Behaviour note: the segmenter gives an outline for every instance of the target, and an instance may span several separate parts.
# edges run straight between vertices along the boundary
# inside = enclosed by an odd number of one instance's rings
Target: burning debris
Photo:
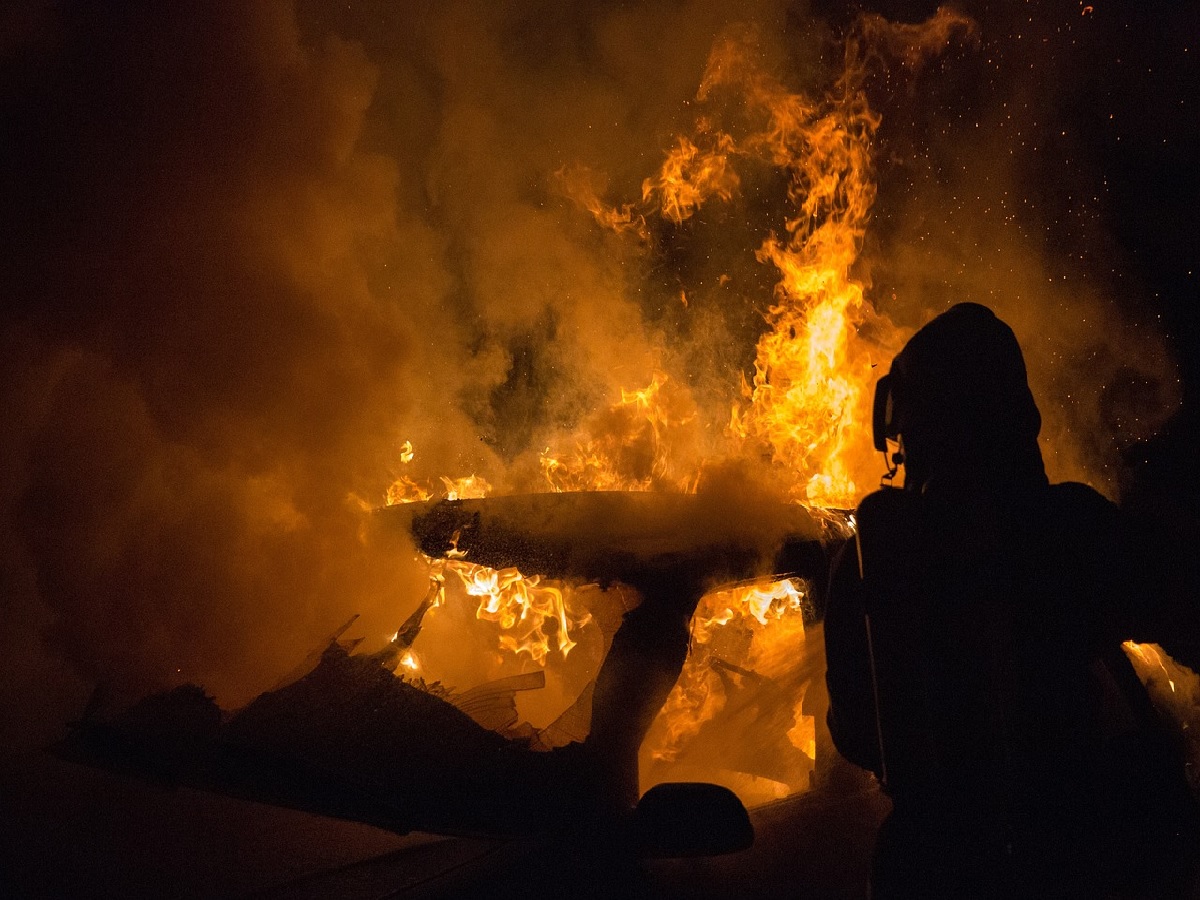
[[[425,681],[416,662],[425,625],[446,601],[443,573],[432,579],[429,590],[382,650],[355,654],[359,640],[344,637],[357,619],[350,619],[283,684],[238,710],[225,712],[193,685],[148,698],[113,720],[83,722],[68,751],[88,761],[122,766],[171,780],[404,830],[411,828],[452,833],[537,834],[627,815],[639,798],[637,760],[643,739],[676,680],[678,668],[654,688],[660,650],[675,653],[656,623],[680,601],[695,607],[706,584],[789,569],[790,577],[767,589],[756,582],[708,594],[697,621],[692,666],[703,666],[719,683],[724,702],[704,711],[668,703],[663,751],[645,748],[662,762],[678,758],[692,774],[714,767],[800,790],[812,769],[811,723],[807,747],[793,740],[803,718],[795,666],[777,679],[723,658],[730,655],[769,670],[779,660],[753,651],[754,629],[782,621],[792,657],[813,609],[799,576],[814,579],[827,568],[829,550],[821,527],[798,506],[761,507],[736,515],[706,495],[594,494],[545,495],[407,506],[387,513],[412,528],[430,553],[450,553],[447,565],[475,556],[493,564],[535,565],[563,580],[621,581],[637,586],[642,602],[612,632],[603,663],[556,719],[539,729],[521,719],[515,697],[546,687],[544,668],[506,676],[461,691]],[[520,605],[529,592],[509,597],[516,607],[493,617],[498,593],[482,601],[479,616],[549,643],[546,621],[564,623],[556,649],[563,658],[572,646],[565,631],[565,605],[555,608]],[[687,803],[714,802],[728,834],[731,795],[697,785]],[[551,652],[533,653],[527,643],[500,640],[500,647],[543,667]],[[632,640],[630,622],[648,613],[652,629]],[[670,802],[659,792],[650,801],[654,817],[668,816]],[[703,689],[704,674],[686,676],[684,693]],[[644,832],[636,839],[649,847],[659,839]],[[676,844],[671,852],[699,852]]]
[[[642,607],[624,609],[624,619],[606,627],[604,652],[572,689],[577,697],[538,738],[545,745],[588,739],[592,714],[604,723],[614,718],[606,706],[626,706],[630,720],[649,716],[640,727],[642,787],[686,776],[736,786],[748,799],[807,789],[815,755],[813,714],[804,708],[805,684],[820,672],[806,649],[805,624],[814,621],[821,600],[811,585],[823,585],[830,557],[849,532],[831,516],[815,517],[802,507],[770,500],[729,503],[723,496],[588,492],[532,495],[408,505],[383,512],[384,520],[410,526],[422,549],[432,557],[453,556],[430,562],[442,572],[465,566],[494,573],[492,578],[464,577],[469,595],[481,584],[493,584],[496,593],[479,590],[479,618],[498,622],[500,647],[516,655],[521,645],[505,636],[505,627],[551,642],[540,629],[563,618],[576,637],[586,633],[604,603],[580,607],[571,584],[635,585]],[[624,624],[678,603],[697,608],[683,620],[690,648],[685,661],[664,664],[674,672],[657,700],[636,673],[619,676],[627,683],[619,700],[601,690],[597,712],[595,686],[613,681],[612,668],[654,666],[655,654],[670,654],[674,625],[658,624],[638,651],[624,648]],[[560,608],[540,611],[517,596],[502,597],[495,569],[509,581],[544,575],[557,579]],[[550,662],[546,652],[527,652],[521,657],[544,667]],[[548,629],[563,648],[574,646],[557,627]],[[724,740],[741,746],[741,752],[714,753]]]
[[[1174,726],[1183,745],[1186,756],[1186,775],[1193,794],[1200,800],[1200,675],[1170,657],[1160,646],[1153,644],[1141,644],[1129,641],[1123,647],[1145,685],[1156,708]]]
[[[620,389],[620,401],[585,418],[573,438],[556,437],[537,457],[544,490],[569,493],[462,500],[459,484],[476,485],[475,477],[445,482],[447,502],[431,505],[432,490],[405,472],[388,490],[388,503],[412,520],[414,536],[439,576],[453,572],[479,602],[477,617],[497,622],[501,651],[545,666],[552,652],[567,656],[590,615],[572,607],[563,590],[540,579],[633,585],[643,605],[627,614],[600,666],[599,685],[612,681],[617,659],[659,659],[666,682],[647,703],[650,720],[665,700],[667,723],[648,751],[659,764],[673,760],[726,703],[726,724],[746,715],[771,722],[764,745],[781,741],[777,769],[790,789],[804,784],[814,752],[810,715],[801,712],[804,683],[792,677],[802,658],[805,595],[824,586],[830,536],[845,538],[836,514],[816,515],[795,502],[852,505],[867,467],[850,450],[860,446],[866,458],[867,390],[873,364],[895,350],[904,333],[870,306],[853,274],[875,193],[871,143],[880,118],[870,110],[863,85],[873,68],[884,64],[887,23],[872,20],[846,41],[842,74],[820,99],[798,93],[761,64],[760,37],[753,28],[730,28],[715,42],[699,88],[694,135],[679,137],[657,174],[644,179],[641,201],[611,206],[595,190],[604,179],[578,166],[558,171],[560,187],[621,241],[649,242],[657,229],[681,229],[711,203],[729,203],[745,181],[769,171],[786,185],[786,217],[762,238],[756,257],[780,273],[753,369],[719,428],[684,379],[674,378],[656,363],[648,386]],[[943,10],[926,26],[923,41],[899,40],[909,66],[971,28],[969,21]],[[657,624],[660,643],[691,642],[693,662],[664,660],[676,651],[626,648],[633,623],[659,615],[654,606],[681,613]],[[712,583],[755,579],[720,608],[703,612],[688,639],[692,612]],[[728,633],[745,637],[736,660],[707,655],[708,638],[733,621]],[[794,692],[786,715],[763,712],[778,705],[777,677]],[[574,694],[591,697],[593,716],[607,722],[589,682]],[[755,652],[775,668],[765,675],[753,668]],[[399,453],[405,468],[416,459],[411,441]],[[769,585],[773,577],[795,574],[805,580]],[[653,492],[640,502],[613,490]],[[791,650],[792,665],[779,663],[783,645]],[[651,724],[641,723],[635,749]],[[601,688],[601,707],[613,702]]]

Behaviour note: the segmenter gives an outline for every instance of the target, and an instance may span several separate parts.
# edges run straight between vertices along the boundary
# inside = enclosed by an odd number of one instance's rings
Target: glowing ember
[[[1142,644],[1127,640],[1122,646],[1159,711],[1174,724],[1182,739],[1187,757],[1186,773],[1193,792],[1200,798],[1200,675],[1176,661],[1156,644]]]
[[[1176,693],[1176,684],[1164,660],[1164,654],[1160,647],[1154,644],[1140,644],[1133,641],[1125,641],[1122,646],[1147,683],[1153,683],[1159,680],[1165,681],[1172,693]]]

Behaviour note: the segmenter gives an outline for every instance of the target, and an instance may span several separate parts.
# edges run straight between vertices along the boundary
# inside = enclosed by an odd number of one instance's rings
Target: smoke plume
[[[353,612],[367,641],[382,643],[425,594],[425,572],[399,537],[374,535],[369,512],[400,474],[420,480],[476,473],[507,492],[537,487],[539,452],[552,443],[592,429],[624,388],[645,388],[660,370],[682,391],[679,407],[699,411],[688,438],[698,459],[728,421],[779,275],[755,253],[792,211],[781,177],[761,164],[685,222],[649,221],[645,237],[600,228],[563,179],[572,172],[591,172],[591,191],[611,208],[636,201],[668,151],[696,122],[699,89],[716,39],[751,25],[761,37],[759,63],[791,90],[821,95],[836,79],[842,29],[785,0],[610,3],[368,2],[147,3],[33,3],[0,22],[1,201],[7,213],[0,342],[5,417],[0,522],[5,629],[0,644],[0,735],[42,736],[76,712],[96,682],[136,689],[196,680],[230,707],[268,686]],[[982,20],[978,40],[953,41],[937,65],[882,68],[865,87],[883,117],[875,153],[880,192],[857,275],[878,312],[911,329],[960,298],[992,304],[1024,341],[1056,472],[1110,484],[1112,435],[1145,436],[1171,408],[1173,369],[1147,311],[1121,304],[1111,277],[1096,272],[1109,247],[1086,165],[1071,163],[1053,194],[1080,227],[1031,201],[1052,165],[1023,157],[1019,141],[1055,99],[1032,94],[1029,76],[992,76],[983,59],[1011,38],[1012,23]],[[1158,398],[1133,423],[1129,396]]]

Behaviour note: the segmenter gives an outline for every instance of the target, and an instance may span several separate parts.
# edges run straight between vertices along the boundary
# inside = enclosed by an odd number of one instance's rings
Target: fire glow
[[[649,360],[612,369],[642,374],[618,379],[607,398],[552,434],[538,433],[540,452],[497,480],[502,492],[631,492],[703,493],[710,480],[735,472],[749,484],[766,485],[775,498],[802,505],[843,536],[855,526],[848,511],[874,486],[883,468],[872,447],[869,406],[878,367],[894,357],[910,333],[882,313],[860,275],[860,256],[877,195],[876,135],[883,119],[868,104],[865,83],[880,70],[914,72],[957,40],[974,38],[974,23],[944,8],[922,25],[893,25],[876,16],[863,16],[844,39],[841,71],[821,94],[798,92],[769,69],[753,28],[728,28],[713,45],[695,96],[692,128],[671,138],[658,169],[643,177],[638,197],[606,196],[607,174],[575,163],[557,169],[555,183],[608,244],[635,258],[722,221],[718,210],[767,185],[780,194],[767,235],[756,234],[751,256],[775,281],[770,298],[746,294],[736,273],[713,276],[722,302],[740,298],[762,315],[752,354],[718,398],[659,340]],[[805,617],[811,587],[795,580],[719,588],[702,598],[694,616],[689,658],[642,749],[659,777],[697,777],[696,765],[721,767],[731,786],[748,801],[805,789],[816,755],[815,722],[804,701],[821,659],[806,659]],[[474,605],[474,619],[493,630],[497,665],[524,676],[533,668],[551,678],[579,646],[599,647],[610,634],[592,613],[597,587],[551,582],[538,573],[491,569],[452,553],[446,560],[426,559],[434,578],[446,578]],[[398,453],[401,468],[387,492],[387,503],[487,497],[494,489],[482,476],[419,478],[408,474],[417,454],[409,441]],[[1176,682],[1152,647],[1126,646],[1142,676],[1177,697]],[[670,289],[672,314],[688,319],[705,299],[688,284]],[[561,701],[578,704],[587,694],[564,686]],[[715,780],[710,767],[699,777]]]
[[[759,264],[772,266],[778,276],[750,373],[733,386],[734,401],[715,440],[705,423],[720,419],[700,407],[685,383],[659,366],[648,383],[623,387],[615,402],[545,448],[539,460],[543,491],[697,491],[709,467],[731,460],[762,467],[782,498],[814,507],[851,508],[879,472],[868,435],[870,390],[875,366],[892,356],[907,335],[874,310],[853,274],[876,194],[872,143],[881,119],[869,108],[863,88],[874,49],[863,33],[846,42],[843,72],[824,96],[813,98],[791,90],[759,65],[754,32],[735,29],[713,46],[696,98],[699,109],[735,108],[728,126],[714,113],[697,116],[692,134],[676,136],[658,171],[644,179],[639,200],[608,203],[593,188],[596,176],[580,166],[557,173],[563,190],[600,228],[624,241],[646,242],[655,218],[680,228],[709,203],[729,201],[740,190],[743,166],[768,167],[785,186],[787,214],[754,253]],[[781,782],[798,790],[815,756],[814,722],[803,710],[805,585],[790,580],[721,590],[703,597],[693,621],[693,650],[643,750],[664,765],[685,757],[689,743],[727,706],[731,690],[758,697],[788,697],[776,719],[787,731],[783,758],[802,754],[809,767],[781,762]],[[476,617],[496,627],[499,652],[519,665],[547,666],[576,648],[578,633],[594,623],[566,585],[549,585],[536,574],[490,569],[460,558],[430,561],[436,577],[452,574],[477,605]],[[387,503],[486,496],[491,486],[475,476],[442,480],[441,492],[402,473],[388,490]],[[928,22],[916,45],[935,52],[970,23],[944,10]],[[405,442],[399,457],[404,467],[414,459],[413,445]]]
[[[793,579],[748,585],[709,593],[702,599],[693,621],[692,649],[678,683],[660,714],[661,726],[658,740],[650,752],[657,761],[673,762],[706,722],[710,721],[728,701],[717,673],[721,666],[732,667],[763,677],[785,681],[802,661],[804,641],[803,616],[808,602],[806,587]],[[814,718],[801,712],[804,691],[794,694],[793,714],[795,725],[786,733],[789,740],[811,760],[815,758]]]
[[[527,741],[570,712],[586,727],[589,681],[635,591],[617,581],[553,581],[532,559],[424,558],[403,552],[377,505],[487,496],[486,505],[541,492],[576,492],[560,506],[587,511],[608,490],[627,511],[703,508],[709,517],[677,517],[700,542],[710,521],[757,533],[768,501],[802,514],[818,538],[876,484],[882,467],[866,432],[869,388],[912,327],[959,299],[989,303],[1027,340],[1030,381],[1045,416],[1042,445],[1051,477],[1115,489],[1122,439],[1149,439],[1173,410],[1189,338],[1173,333],[1191,276],[1149,249],[1171,250],[1181,231],[1156,211],[1193,170],[1170,111],[1184,76],[1175,43],[1133,37],[1180,35],[1179,16],[1122,18],[978,4],[982,41],[970,48],[971,25],[950,11],[906,26],[831,4],[279,4],[72,4],[55,14],[18,16],[7,59],[17,89],[7,95],[10,208],[25,211],[6,273],[6,597],[4,734],[15,750],[48,742],[96,682],[118,695],[191,682],[234,711],[297,670],[353,614],[366,655],[441,698],[512,677],[528,679],[514,703]],[[686,671],[646,749],[669,780],[710,780],[696,763],[718,744],[746,744],[723,770],[743,775],[771,707],[779,757],[796,764],[750,776],[797,790],[820,702],[821,633],[803,606],[823,585],[740,585],[746,597],[700,599]],[[1196,705],[1196,686],[1143,644],[1135,663],[1166,697]],[[1154,65],[1152,92],[1131,58],[1138,45]],[[583,549],[598,530],[584,526],[555,536]],[[633,513],[603,534],[641,540]]]
[[[446,569],[459,577],[467,595],[480,598],[476,615],[478,619],[495,622],[500,630],[499,642],[501,649],[515,655],[525,654],[536,663],[543,664],[553,649],[565,657],[577,644],[569,637],[572,629],[587,623],[588,615],[577,617],[568,614],[562,589],[549,585],[543,586],[539,575],[524,576],[515,568],[497,570],[463,561],[446,562]]]

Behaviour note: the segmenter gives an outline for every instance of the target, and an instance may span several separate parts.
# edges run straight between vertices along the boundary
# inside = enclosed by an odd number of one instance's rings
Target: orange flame
[[[725,200],[731,198],[739,183],[739,179],[728,158],[734,149],[733,139],[727,134],[717,133],[710,136],[710,149],[702,150],[685,136],[677,137],[677,147],[670,152],[659,174],[644,180],[642,188],[643,201],[657,206],[664,217],[678,224],[690,217],[697,208],[713,195]]]
[[[644,179],[639,201],[606,205],[596,175],[579,166],[556,173],[561,188],[605,229],[629,239],[648,240],[653,216],[680,227],[706,203],[730,201],[741,188],[740,164],[770,165],[786,179],[789,212],[757,250],[757,260],[771,265],[780,276],[756,348],[752,373],[742,374],[740,397],[733,405],[723,433],[707,428],[685,383],[656,371],[643,389],[621,391],[618,400],[586,421],[575,435],[553,443],[540,456],[541,473],[552,491],[638,490],[695,491],[704,464],[726,458],[765,460],[791,500],[827,507],[852,507],[881,469],[869,436],[871,387],[879,364],[897,353],[906,334],[873,309],[854,273],[876,195],[873,154],[880,117],[869,108],[863,88],[866,72],[886,55],[912,71],[958,33],[972,33],[970,21],[944,9],[922,26],[893,26],[876,16],[863,17],[846,42],[843,73],[823,97],[796,92],[763,67],[752,29],[732,30],[713,46],[695,101],[709,113],[697,118],[694,131],[674,138],[657,173]],[[660,715],[653,752],[658,759],[673,759],[727,701],[718,672],[729,671],[776,685],[794,706],[786,739],[811,759],[815,754],[814,723],[800,708],[807,676],[803,662],[805,586],[789,581],[713,593],[702,599],[693,623],[693,646],[681,677]],[[430,562],[438,572],[453,571],[471,596],[479,598],[477,617],[497,624],[501,649],[541,663],[576,646],[571,633],[588,619],[572,612],[565,591],[512,569],[493,570],[457,559]],[[430,498],[434,489],[403,475],[388,489],[388,504]],[[448,497],[485,496],[490,487],[483,478],[442,479]],[[720,123],[717,100],[739,116],[736,127]],[[679,291],[683,316],[693,307],[687,290]],[[412,445],[405,445],[400,462],[412,461]]]
[[[1122,646],[1146,688],[1155,706],[1168,722],[1172,722],[1182,741],[1187,761],[1185,772],[1194,795],[1200,798],[1200,674],[1175,660],[1157,644],[1142,644],[1127,640]]]
[[[659,724],[664,732],[651,749],[654,758],[671,762],[704,725],[720,712],[726,701],[712,663],[729,662],[729,655],[764,678],[786,678],[803,657],[804,626],[803,617],[809,603],[807,587],[796,578],[768,583],[760,583],[709,593],[702,599],[693,620],[692,646],[680,678],[660,713]],[[802,690],[797,693],[794,711],[795,725],[787,734],[795,746],[812,758],[815,754],[812,717],[803,715],[799,707],[804,695]],[[781,658],[789,661],[781,667]]]
[[[385,498],[385,504],[389,506],[412,502],[422,502],[432,498],[432,491],[406,476],[400,476],[389,485]]]
[[[457,479],[452,479],[442,476],[441,480],[445,488],[445,499],[451,500],[480,498],[488,496],[492,489],[490,484],[482,477],[475,475],[470,475]]]
[[[872,367],[883,355],[878,344],[862,340],[859,329],[873,315],[860,284],[851,278],[875,195],[871,143],[880,119],[868,107],[857,73],[845,72],[838,92],[817,105],[793,94],[746,62],[729,63],[748,47],[725,45],[719,54],[720,66],[706,74],[705,90],[734,82],[743,85],[749,108],[765,118],[765,125],[746,142],[788,173],[790,197],[798,213],[785,223],[786,238],[772,234],[758,251],[758,259],[771,262],[782,276],[766,320],[771,329],[759,340],[752,384],[744,387],[747,403],[734,408],[729,429],[739,438],[762,441],[782,468],[801,474],[791,492],[794,498],[825,506],[852,506],[860,494],[850,451],[871,446],[866,434]]]
[[[1169,687],[1171,693],[1176,693],[1176,683],[1164,660],[1164,655],[1160,647],[1155,644],[1143,644],[1132,641],[1125,641],[1122,646],[1145,682],[1150,682],[1158,681],[1160,675]]]
[[[593,171],[583,166],[566,166],[555,172],[555,179],[565,195],[591,214],[602,227],[617,233],[631,232],[643,238],[647,236],[645,215],[635,211],[633,204],[624,204],[619,208],[606,206],[600,198]]]
[[[873,166],[873,137],[881,119],[869,108],[862,86],[867,68],[866,38],[848,42],[846,69],[830,94],[817,100],[792,91],[760,66],[753,30],[732,31],[714,46],[696,99],[701,103],[723,92],[737,97],[750,129],[738,139],[705,117],[698,119],[696,139],[679,136],[656,175],[643,182],[642,208],[678,225],[708,201],[730,199],[740,186],[735,164],[739,158],[766,162],[786,175],[793,212],[757,251],[758,260],[772,264],[780,275],[774,302],[765,315],[768,330],[758,341],[754,370],[729,418],[727,453],[745,458],[767,457],[789,485],[791,498],[823,506],[853,507],[869,477],[880,472],[868,434],[873,367],[896,353],[905,335],[866,301],[862,285],[852,277],[876,193]],[[942,46],[960,19],[941,12],[927,26],[939,35],[914,44],[918,31],[896,44],[915,54]],[[867,32],[883,30],[871,21],[861,27]]]
[[[437,491],[428,483],[423,484],[404,474],[395,478],[386,491],[385,504],[389,506],[430,500]],[[440,477],[444,490],[441,492],[445,499],[451,500],[487,497],[493,488],[484,477],[473,474],[455,479]],[[400,447],[399,457],[402,465],[409,465],[416,456],[412,442],[406,440]]]
[[[700,467],[682,451],[696,445],[691,431],[697,422],[697,412],[689,394],[675,385],[664,373],[656,372],[647,387],[637,390],[622,390],[620,400],[588,423],[589,433],[574,439],[569,449],[552,451],[549,447],[539,457],[542,471],[550,490],[555,492],[615,490],[632,491],[664,490],[682,492],[694,492]]]
[[[462,555],[453,551],[444,559],[425,558],[438,591],[437,598],[431,609],[445,604],[444,574],[451,573],[457,577],[467,595],[479,599],[475,614],[477,619],[493,623],[498,628],[498,644],[501,651],[530,660],[543,667],[555,653],[565,658],[577,644],[572,634],[589,623],[591,615],[575,613],[568,601],[569,592],[553,584],[544,584],[540,575],[525,576],[515,567],[497,570],[461,559]]]
[[[543,666],[554,650],[564,657],[578,644],[571,637],[572,630],[588,622],[588,615],[577,616],[570,613],[561,588],[543,584],[540,575],[525,576],[515,568],[497,570],[465,561],[465,554],[453,547],[444,560],[424,557],[430,569],[431,589],[435,594],[431,609],[445,605],[445,572],[451,572],[458,577],[468,595],[480,599],[475,618],[495,623],[499,627],[499,648],[516,656],[524,656]],[[487,480],[476,474],[456,479],[441,477],[444,499],[453,500],[487,497],[493,489]],[[388,488],[386,505],[425,501],[433,496],[433,490],[406,476],[400,476]],[[406,440],[401,448],[401,463],[408,464],[415,457],[412,443]],[[413,671],[419,667],[417,657],[409,650],[400,663]]]

